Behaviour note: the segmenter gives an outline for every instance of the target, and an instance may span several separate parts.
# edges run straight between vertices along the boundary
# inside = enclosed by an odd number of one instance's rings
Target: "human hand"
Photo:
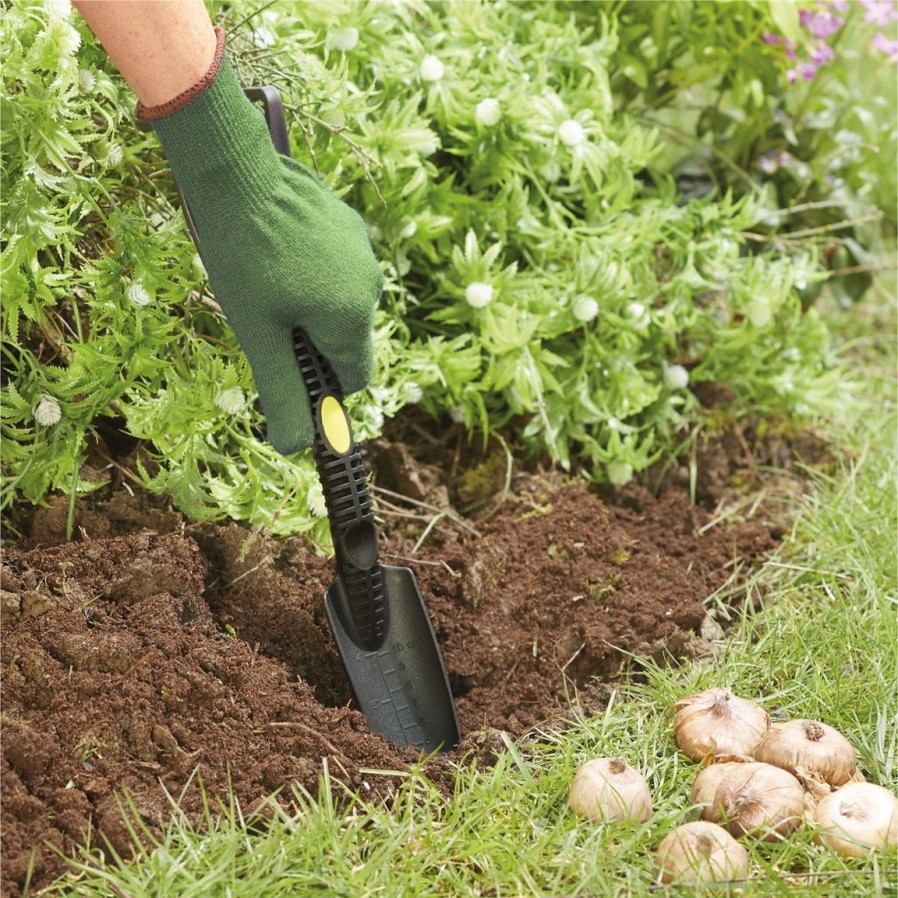
[[[267,423],[268,439],[280,453],[288,454],[312,445],[314,434],[312,411],[293,351],[293,331],[300,327],[329,362],[344,393],[359,391],[369,383],[373,368],[373,317],[383,278],[361,217],[332,193],[303,165],[274,151],[262,114],[246,99],[226,59],[207,88],[177,110],[151,121],[194,218],[201,253],[213,291],[249,360]]]

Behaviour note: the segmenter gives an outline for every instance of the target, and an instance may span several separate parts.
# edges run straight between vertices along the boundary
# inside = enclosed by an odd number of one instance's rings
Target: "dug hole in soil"
[[[370,732],[361,714],[354,710],[321,602],[333,574],[332,562],[300,538],[277,540],[236,524],[190,524],[158,499],[112,487],[77,503],[76,542],[64,542],[66,497],[33,514],[26,536],[5,551],[2,572],[2,895],[20,895],[28,876],[34,890],[66,871],[53,846],[69,856],[86,844],[128,856],[132,847],[125,807],[152,832],[171,815],[171,795],[187,815],[200,820],[203,788],[214,799],[232,792],[246,813],[276,791],[289,805],[292,783],[316,793],[325,758],[332,777],[367,796],[388,795],[399,779],[370,771],[404,770],[420,759],[415,749],[398,749]],[[493,454],[458,476],[448,455],[444,465],[420,462],[406,443],[379,442],[367,448],[376,506],[383,521],[381,559],[414,568],[443,652],[464,737],[457,750],[429,762],[425,770],[441,788],[451,789],[452,763],[475,757],[488,764],[502,746],[499,731],[515,736],[568,715],[573,702],[584,714],[600,711],[627,655],[679,659],[709,650],[706,599],[771,551],[777,528],[759,516],[730,525],[714,517],[714,491],[704,493],[711,506],[694,505],[680,486],[655,496],[638,486],[609,498],[575,479],[547,473],[517,475],[506,490],[505,455]],[[723,452],[724,467],[706,466],[700,483],[725,482],[734,465]]]

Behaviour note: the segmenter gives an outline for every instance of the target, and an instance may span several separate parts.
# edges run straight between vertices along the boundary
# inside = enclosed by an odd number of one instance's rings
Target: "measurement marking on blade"
[[[388,658],[396,652],[390,649],[382,649],[369,654],[376,660],[382,677],[390,695],[412,692],[411,698],[407,699],[410,703],[399,706],[392,699],[389,703],[395,713],[396,719],[404,732],[409,735],[409,741],[418,744],[430,744],[432,740],[426,739],[423,728],[425,722],[423,718],[418,715],[418,699],[414,694],[414,684],[411,680],[401,681],[396,666],[392,665],[387,669]],[[388,681],[388,677],[392,677],[395,684],[399,679],[399,684],[393,688]],[[415,648],[415,641],[409,641],[408,648]]]

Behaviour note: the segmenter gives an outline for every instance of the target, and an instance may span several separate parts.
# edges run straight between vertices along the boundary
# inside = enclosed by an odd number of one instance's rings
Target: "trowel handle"
[[[338,382],[328,362],[312,343],[302,329],[296,329],[293,334],[294,349],[302,378],[309,395],[315,427],[313,452],[327,503],[332,533],[336,542],[338,538],[343,541],[346,530],[362,523],[373,523],[374,519],[360,453],[354,440]],[[376,558],[376,541],[360,555],[357,543],[345,548],[351,558],[358,557],[357,566],[366,568],[371,563],[366,556],[372,553]]]
[[[337,379],[327,361],[300,328],[294,331],[294,349],[302,378],[309,394],[315,426],[313,451],[326,503],[337,564],[337,579],[345,596],[351,619],[342,622],[359,647],[374,649],[380,644],[386,628],[383,574],[378,557],[377,533],[360,452],[354,440]]]

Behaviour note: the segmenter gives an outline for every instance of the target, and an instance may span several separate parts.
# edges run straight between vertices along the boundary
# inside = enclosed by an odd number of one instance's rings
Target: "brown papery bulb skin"
[[[731,761],[710,764],[702,769],[697,776],[691,792],[691,801],[693,805],[707,807],[712,804],[718,787],[724,776],[730,771],[738,766],[740,762],[732,762]]]
[[[650,817],[653,809],[652,797],[648,785],[642,775],[622,758],[597,758],[583,764],[576,773],[570,788],[568,804],[572,811],[597,823],[624,821],[646,822]]]
[[[800,772],[819,775],[826,783],[838,788],[851,781],[857,772],[857,759],[855,750],[845,737],[835,729],[818,721],[806,719],[798,719],[773,726],[754,751],[756,760],[771,764],[794,773]]]
[[[898,798],[881,786],[865,783],[850,783],[818,802],[815,811],[815,820],[818,830],[817,840],[845,857],[865,857],[871,850],[886,851],[898,851]]]
[[[765,841],[776,841],[800,827],[805,809],[805,796],[801,784],[791,773],[771,765],[757,762],[737,765],[720,780],[712,805],[703,811],[703,819],[722,824],[735,836],[751,835]]]
[[[700,821],[682,824],[664,838],[657,849],[656,859],[659,881],[665,884],[674,882],[695,883],[727,882],[747,878],[751,861],[748,852],[725,830],[716,824]]]
[[[770,725],[769,715],[757,703],[741,698],[725,688],[713,688],[684,698],[675,703],[674,737],[678,748],[693,760],[701,761],[713,755],[753,756],[755,747],[767,733]]]

